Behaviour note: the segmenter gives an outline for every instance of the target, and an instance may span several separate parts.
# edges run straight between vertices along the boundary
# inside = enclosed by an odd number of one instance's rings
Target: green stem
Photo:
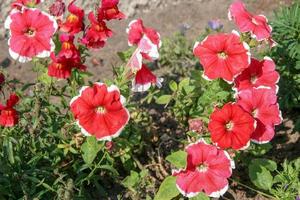
[[[242,186],[255,192],[269,198],[273,199],[277,199],[277,198],[271,195],[255,189],[240,182],[231,178],[228,179],[232,181],[233,181]]]
[[[99,167],[105,158],[107,154],[107,151],[105,151],[101,159],[89,174],[84,180],[88,180],[93,176],[95,172]]]

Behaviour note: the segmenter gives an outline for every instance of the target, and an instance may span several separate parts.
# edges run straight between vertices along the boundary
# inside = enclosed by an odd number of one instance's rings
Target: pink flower
[[[273,138],[275,133],[274,128],[275,125],[279,125],[282,121],[281,113],[279,109],[279,106],[277,102],[277,97],[275,91],[271,89],[261,88],[254,88],[247,90],[243,90],[238,93],[237,103],[246,111],[251,114],[256,120],[257,126],[254,132],[251,137],[252,141],[259,143],[267,143]]]
[[[97,20],[93,12],[90,12],[88,16],[91,24],[85,33],[81,41],[84,44],[89,48],[92,48],[97,49],[102,48],[105,44],[107,39],[111,37],[112,37],[113,33],[110,29],[108,29],[105,22],[103,21],[97,21]]]
[[[60,25],[60,30],[67,33],[72,34],[76,34],[84,30],[84,10],[76,6],[75,3],[76,0],[73,0],[68,6],[68,10],[70,13],[67,18],[65,22]]]
[[[61,0],[57,0],[50,6],[49,11],[52,16],[54,16],[60,18],[62,17],[65,11],[65,7],[66,7],[64,2]]]
[[[208,128],[211,134],[211,138],[213,142],[218,146],[223,149],[228,148],[232,148],[236,150],[244,149],[248,147],[250,143],[250,138],[255,129],[254,124],[255,120],[250,114],[242,109],[239,105],[232,103],[226,103],[221,109],[215,108],[214,112],[211,114],[209,123]]]
[[[54,18],[49,15],[48,14],[37,9],[24,8],[21,10],[14,9],[7,18],[5,22],[5,28],[10,30],[10,38],[8,41],[9,48],[9,52],[12,58],[21,62],[26,62],[30,61],[34,57],[44,58],[45,57],[49,57],[51,52],[54,50],[55,46],[51,38],[52,38],[57,29],[57,24]]]
[[[242,72],[235,80],[235,84],[234,86],[237,90],[238,91],[246,89],[250,89],[254,87],[256,88],[262,86],[271,88],[276,90],[276,85],[280,78],[279,74],[275,69],[275,65],[274,61],[270,58],[265,56],[264,60],[260,61],[254,58],[251,59],[251,63],[249,67]]]
[[[132,91],[137,92],[143,92],[148,90],[151,86],[151,85],[156,84],[159,88],[162,86],[161,83],[163,80],[162,78],[159,78],[153,74],[147,66],[146,64],[142,64],[142,66],[140,70],[136,72],[135,78],[132,82]]]
[[[204,39],[201,43],[197,42],[194,47],[194,55],[199,58],[202,65],[204,69],[204,78],[211,80],[221,78],[228,82],[233,82],[234,78],[238,75],[249,66],[250,62],[250,55],[249,48],[247,44],[241,42],[238,33],[234,32],[229,34],[222,33],[211,35]]]
[[[196,118],[188,120],[189,128],[189,130],[200,134],[203,132],[205,125],[204,127],[204,123],[202,119],[200,118]]]
[[[17,111],[14,108],[14,106],[18,103],[19,99],[19,97],[15,94],[11,94],[9,99],[7,100],[6,105],[4,105],[0,104],[0,126],[7,127],[11,127],[15,126],[18,122],[18,118],[19,119]]]
[[[125,19],[126,17],[123,13],[119,11],[118,4],[119,4],[119,0],[102,0],[101,6],[98,9],[98,21],[108,20],[117,19],[122,20],[120,19]]]
[[[109,87],[102,83],[96,83],[90,87],[88,86],[84,87],[80,90],[80,94],[72,99],[70,104],[72,113],[77,121],[77,123],[81,129],[83,134],[90,136],[95,136],[99,140],[110,140],[113,138],[118,137],[125,126],[128,122],[130,117],[128,110],[124,106],[125,102],[125,98],[121,95],[119,90],[116,86],[112,85]]]
[[[230,158],[227,152],[223,150],[219,149],[215,146],[206,144],[204,140],[201,140],[196,143],[191,144],[186,147],[187,157],[187,165],[185,169],[178,170],[173,172],[173,176],[177,176],[176,185],[180,192],[185,196],[189,198],[193,197],[197,195],[201,192],[204,192],[207,196],[218,198],[226,192],[228,188],[228,179],[232,173],[232,168],[234,168],[234,162]]]
[[[255,38],[259,41],[265,40],[269,40],[271,38],[271,34],[272,28],[268,24],[267,18],[263,15],[254,15],[247,11],[245,7],[245,6],[241,0],[237,0],[230,6],[228,15],[230,20],[233,19],[236,24],[242,33],[243,32],[251,32],[252,36]]]

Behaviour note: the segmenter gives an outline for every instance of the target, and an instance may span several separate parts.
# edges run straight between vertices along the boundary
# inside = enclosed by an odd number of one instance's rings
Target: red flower
[[[216,108],[210,117],[210,121],[208,125],[208,128],[211,133],[211,138],[214,143],[218,146],[222,148],[232,148],[236,150],[243,149],[247,148],[249,144],[251,136],[255,129],[254,124],[255,120],[251,115],[242,109],[239,105],[232,103],[227,103],[222,109]]]
[[[1,85],[5,82],[5,78],[4,74],[0,72],[0,87],[1,89]]]
[[[66,57],[62,56],[55,56],[55,54],[53,52],[50,57],[51,57],[52,61],[48,67],[48,75],[59,79],[66,79],[70,77],[72,72],[72,69],[76,68],[80,70],[84,71],[86,70],[86,66],[81,63],[80,58],[74,59],[73,58],[67,59]]]
[[[12,127],[18,123],[18,119],[19,119],[17,111],[14,108],[14,106],[18,103],[19,99],[19,97],[15,94],[11,94],[9,99],[7,100],[6,105],[4,105],[0,104],[0,125],[6,127]]]
[[[135,92],[142,92],[146,91],[150,88],[152,84],[156,84],[159,88],[162,86],[161,83],[163,80],[163,79],[156,77],[145,64],[142,64],[142,65],[141,69],[137,72],[135,78],[132,82],[132,90]]]
[[[68,10],[70,13],[67,18],[65,22],[60,25],[60,30],[71,34],[75,34],[80,32],[84,30],[84,10],[78,7],[74,4],[76,0],[73,0],[68,6]]]
[[[40,3],[44,1],[45,0],[16,0],[10,5],[14,8],[20,9],[24,6],[29,7],[34,7]]]
[[[155,30],[151,28],[148,28],[143,25],[143,21],[140,19],[135,20],[131,21],[127,29],[128,37],[128,42],[129,46],[136,45],[138,46],[143,37],[147,37],[151,42],[159,48],[161,46],[161,42],[159,33]]]
[[[249,67],[242,72],[242,74],[237,77],[234,82],[235,82],[235,86],[237,90],[238,91],[246,89],[250,89],[254,87],[256,88],[261,86],[268,87],[274,89],[276,89],[276,85],[280,78],[279,74],[275,69],[275,65],[274,61],[270,58],[269,57],[265,57],[263,61],[260,61],[254,58],[251,59],[251,63]]]
[[[275,91],[271,89],[261,88],[255,88],[247,90],[243,90],[238,93],[238,98],[237,102],[244,110],[253,115],[257,122],[257,126],[254,133],[252,134],[251,138],[254,142],[259,143],[266,143],[270,141],[274,136],[274,126],[279,125],[282,121],[281,113],[279,109],[279,105],[277,103],[277,97]]]
[[[231,177],[232,172],[232,168],[234,168],[234,162],[230,158],[227,152],[223,150],[219,149],[215,146],[211,145],[205,143],[203,139],[197,142],[186,147],[187,157],[187,164],[186,169],[182,169],[178,171],[173,171],[173,176],[177,176],[176,185],[180,192],[185,196],[190,198],[195,196],[202,192],[206,193],[210,197],[218,198],[226,192],[228,188],[228,182],[227,178]]]
[[[101,8],[100,6],[98,9],[98,21],[108,20],[117,19],[122,20],[120,19],[124,19],[127,17],[121,12],[120,12],[118,8],[119,0],[102,0]]]
[[[242,43],[238,34],[234,31],[230,34],[221,33],[209,36],[201,42],[202,43],[197,42],[194,47],[194,55],[200,59],[200,63],[203,65],[204,71],[203,77],[209,80],[220,78],[223,78],[225,81],[230,82],[245,69],[249,66],[250,62],[250,54],[248,45],[246,43]]]
[[[238,0],[237,0],[230,6],[228,15],[230,20],[233,19],[236,24],[242,33],[243,32],[251,32],[252,36],[258,40],[259,41],[265,40],[269,40],[271,38],[271,34],[272,28],[268,24],[267,18],[263,15],[254,15],[247,11],[242,1]]]
[[[65,11],[65,7],[66,7],[64,2],[61,0],[57,0],[50,6],[49,11],[52,16],[54,16],[60,18],[62,17]]]
[[[88,16],[91,24],[81,40],[81,42],[87,46],[87,47],[96,49],[101,48],[105,45],[106,40],[111,37],[112,37],[113,33],[110,29],[108,29],[105,22],[103,21],[97,21],[93,12],[90,12]]]
[[[73,98],[70,104],[72,112],[78,124],[81,128],[83,134],[90,136],[91,135],[95,136],[99,140],[110,140],[115,137],[119,136],[122,130],[129,121],[129,113],[125,107],[124,108],[125,99],[120,93],[119,89],[113,85],[109,87],[102,83],[96,83],[90,87],[83,87],[80,92],[80,95]]]
[[[14,9],[7,18],[5,22],[5,28],[10,30],[10,39],[8,40],[9,50],[10,54],[12,58],[21,62],[26,62],[30,61],[34,57],[41,57],[39,58],[49,57],[51,52],[54,50],[55,46],[51,38],[57,30],[57,24],[54,18],[46,13],[41,11],[37,9],[24,8],[21,10]]]
[[[60,41],[62,44],[61,49],[58,55],[61,57],[64,57],[68,59],[80,59],[80,53],[79,51],[74,44],[74,35],[71,35],[63,34],[61,35],[60,36]]]

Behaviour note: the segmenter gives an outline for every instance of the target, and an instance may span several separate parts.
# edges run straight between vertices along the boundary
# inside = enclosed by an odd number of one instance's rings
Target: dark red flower
[[[72,59],[74,58],[67,59],[66,57],[62,56],[55,56],[55,55],[53,52],[50,57],[52,61],[48,67],[48,75],[59,79],[66,79],[70,77],[73,69],[76,68],[82,71],[84,71],[86,70],[86,66],[81,63],[80,59]]]
[[[12,58],[21,62],[26,62],[31,61],[33,57],[37,57],[42,58],[49,57],[51,52],[54,50],[55,46],[52,38],[55,33],[57,29],[57,24],[54,18],[46,13],[41,11],[37,9],[25,8],[25,7],[21,10],[13,9],[9,16],[7,18],[5,22],[5,28],[10,30],[10,38],[8,41],[9,48],[9,52]]]
[[[88,17],[91,23],[89,27],[81,40],[81,42],[87,46],[89,48],[97,49],[102,48],[105,44],[107,39],[111,37],[112,37],[113,33],[110,29],[108,29],[105,22],[103,21],[97,21],[93,12],[90,12]]]
[[[3,73],[1,71],[0,73],[0,87],[1,89],[1,85],[5,82],[5,77]]]
[[[19,97],[15,94],[11,94],[5,105],[0,104],[0,126],[7,127],[12,127],[18,123],[18,119],[19,119],[17,111],[14,108],[14,107],[18,102],[19,101]]]
[[[135,92],[142,92],[146,91],[154,84],[158,86],[159,88],[162,86],[161,83],[163,80],[162,78],[159,78],[151,72],[151,71],[147,66],[146,64],[142,64],[142,68],[136,73],[135,78],[132,82],[132,90]]]
[[[270,141],[274,136],[275,132],[274,131],[274,126],[279,125],[282,121],[281,113],[279,109],[279,106],[277,102],[277,98],[275,90],[264,88],[252,88],[254,89],[243,90],[238,93],[238,97],[237,102],[244,110],[253,115],[257,122],[257,126],[254,132],[251,137],[252,141],[259,143],[266,143]]]
[[[272,28],[268,24],[267,18],[263,15],[254,15],[247,11],[247,10],[245,6],[241,0],[237,0],[230,6],[228,15],[230,20],[233,19],[236,24],[242,33],[243,32],[251,32],[252,36],[258,40],[259,41],[265,40],[269,40],[271,38],[271,34]]]
[[[173,171],[173,176],[177,176],[176,185],[180,192],[185,196],[189,198],[196,196],[201,192],[203,192],[207,195],[211,197],[217,198],[223,195],[228,189],[228,179],[232,173],[232,168],[234,168],[234,163],[231,159],[226,151],[219,149],[215,146],[206,144],[204,140],[201,140],[196,143],[191,144],[186,147],[187,157],[187,164],[186,168],[177,171]]]
[[[101,6],[98,9],[98,21],[108,20],[117,19],[122,20],[120,19],[124,19],[127,17],[121,12],[120,11],[118,7],[119,1],[120,0],[102,0]]]
[[[235,80],[235,87],[238,91],[246,89],[250,89],[254,87],[256,88],[262,86],[271,88],[275,90],[277,86],[276,85],[280,78],[279,74],[275,69],[275,65],[274,61],[270,58],[265,56],[264,60],[260,61],[254,58],[251,59],[251,63],[249,67],[242,72]]]
[[[237,32],[233,31],[233,33],[229,34],[222,33],[211,35],[204,39],[201,43],[197,42],[194,47],[194,55],[199,58],[202,65],[204,69],[203,77],[210,80],[221,78],[228,82],[233,82],[234,78],[238,75],[249,66],[251,56],[249,51],[249,47],[246,43],[242,43],[239,36]]]
[[[211,134],[211,138],[214,143],[221,148],[232,148],[236,150],[243,149],[247,148],[249,144],[251,136],[255,129],[255,121],[253,117],[247,112],[242,109],[239,105],[232,103],[226,103],[222,109],[216,108],[212,114],[211,114],[209,123],[208,128]]]
[[[188,120],[189,128],[189,130],[200,134],[201,133],[203,132],[204,128],[204,123],[201,118],[196,118]]]
[[[66,5],[65,4],[63,1],[64,0],[57,0],[50,6],[49,11],[52,16],[53,16],[61,18],[63,15],[64,14]]]
[[[67,18],[65,22],[60,25],[60,30],[71,34],[75,34],[80,32],[84,30],[84,10],[76,6],[75,3],[76,0],[73,0],[68,6],[68,10],[70,13]]]
[[[119,136],[119,135],[129,120],[129,113],[125,107],[124,108],[125,99],[120,93],[119,89],[113,85],[109,87],[102,83],[95,83],[93,86],[89,87],[88,86],[84,87],[80,90],[80,95],[73,98],[70,104],[72,113],[73,113],[78,125],[80,126],[83,134],[90,136],[95,136],[99,140],[110,140],[115,137]]]

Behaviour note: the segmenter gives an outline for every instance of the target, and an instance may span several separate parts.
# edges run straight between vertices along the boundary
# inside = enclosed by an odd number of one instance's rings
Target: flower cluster
[[[11,94],[5,105],[4,105],[0,103],[0,126],[7,127],[12,127],[18,123],[18,118],[19,120],[18,113],[14,108],[17,103],[18,103],[19,99],[19,98],[15,93]]]
[[[188,155],[186,169],[173,173],[177,178],[176,184],[181,193],[185,196],[192,197],[203,191],[210,197],[218,197],[226,192],[228,185],[227,179],[231,174],[230,159],[229,155],[225,152],[226,149],[241,150],[245,149],[250,145],[250,141],[260,144],[267,143],[274,137],[275,131],[275,125],[279,125],[282,121],[281,113],[278,106],[276,93],[278,89],[277,83],[279,79],[279,74],[275,70],[275,63],[271,58],[266,57],[261,61],[251,56],[250,49],[246,39],[240,35],[236,30],[231,33],[218,33],[207,37],[201,42],[197,42],[194,47],[194,55],[199,58],[204,70],[203,77],[208,80],[212,80],[220,78],[233,85],[233,89],[235,93],[236,102],[229,102],[221,108],[216,107],[210,117],[208,127],[213,145],[206,144],[202,141],[188,146],[186,150]],[[275,44],[271,37],[271,28],[267,23],[267,19],[261,15],[253,15],[246,10],[242,1],[238,0],[229,7],[229,15],[234,21],[242,33],[249,34],[252,38],[249,40],[256,40],[259,45],[263,40]]]
[[[132,82],[132,90],[136,92],[142,92],[146,91],[150,88],[152,84],[156,84],[159,87],[161,87],[161,83],[163,80],[154,75],[145,63],[143,63],[143,59],[151,61],[157,60],[159,58],[159,54],[158,50],[161,46],[161,41],[159,33],[155,30],[151,28],[145,27],[141,19],[131,21],[127,30],[128,36],[128,42],[129,46],[135,45],[136,49],[133,54],[129,61],[127,66],[130,68],[131,72],[135,74],[135,78]]]

